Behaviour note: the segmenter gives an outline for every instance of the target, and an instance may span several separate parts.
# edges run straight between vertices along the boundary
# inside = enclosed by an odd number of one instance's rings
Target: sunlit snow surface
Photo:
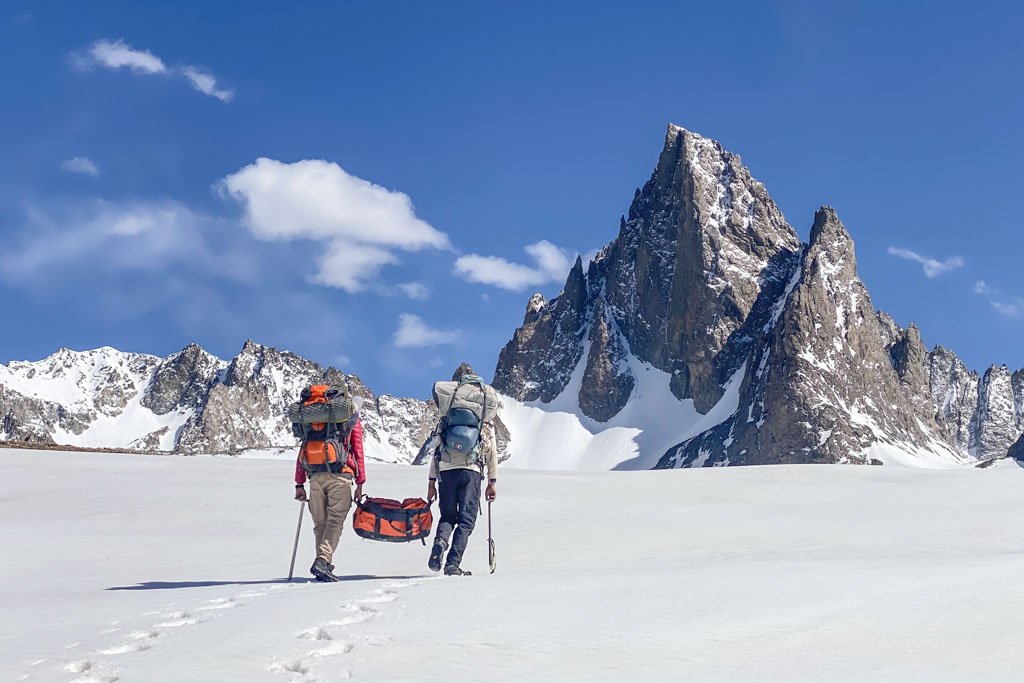
[[[579,394],[589,350],[589,343],[565,389],[556,399],[548,403],[523,403],[503,396],[502,418],[508,426],[512,437],[509,467],[528,469],[567,470],[651,469],[668,449],[722,422],[735,412],[739,403],[739,391],[746,365],[741,367],[726,386],[724,396],[707,415],[699,414],[690,399],[680,401],[670,391],[670,375],[629,354],[626,363],[636,382],[629,400],[621,411],[605,424],[585,416],[579,406]]]
[[[642,472],[562,473],[502,469],[493,517],[499,572],[487,575],[486,518],[477,526],[464,565],[478,573],[468,578],[434,578],[425,569],[427,547],[360,541],[347,529],[335,560],[342,584],[284,583],[299,509],[292,497],[292,460],[0,451],[0,606],[0,681],[335,681],[352,679],[368,681],[905,680],[1018,680],[1024,661],[1019,635],[1024,625],[1024,472],[1010,461],[988,469],[933,470],[861,466],[782,466]],[[398,498],[423,494],[425,469],[371,463],[367,493]],[[311,529],[306,518],[296,570],[303,579],[311,559]]]

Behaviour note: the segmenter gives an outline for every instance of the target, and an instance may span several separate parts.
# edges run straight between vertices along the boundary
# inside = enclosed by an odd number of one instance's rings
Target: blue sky
[[[434,378],[466,359],[489,378],[499,350],[519,324],[532,291],[556,295],[565,277],[565,260],[612,240],[634,191],[651,173],[669,120],[709,136],[741,155],[805,240],[816,207],[833,204],[856,239],[860,271],[878,307],[921,327],[925,342],[954,348],[976,370],[995,362],[1024,367],[1021,197],[1024,105],[1018,31],[1024,11],[1013,3],[677,3],[393,3],[310,3],[297,10],[282,3],[66,3],[14,1],[0,9],[0,293],[4,309],[0,361],[41,358],[62,346],[89,348],[102,345],[166,355],[193,341],[228,359],[248,337],[359,373],[374,391],[423,396]]]

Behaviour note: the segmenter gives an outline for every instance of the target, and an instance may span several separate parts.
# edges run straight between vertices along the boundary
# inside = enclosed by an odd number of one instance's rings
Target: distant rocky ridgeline
[[[716,142],[671,124],[655,172],[636,194],[617,236],[586,267],[577,259],[559,296],[548,302],[538,294],[529,300],[524,321],[499,356],[494,385],[506,395],[543,406],[572,386],[580,413],[599,423],[610,421],[637,398],[633,358],[668,374],[672,394],[705,414],[717,407],[725,415],[714,424],[666,449],[659,467],[770,463],[865,462],[873,450],[890,448],[913,459],[916,453],[937,453],[949,459],[1003,457],[1024,430],[1024,371],[993,365],[980,378],[946,348],[925,349],[917,326],[901,327],[889,316],[876,310],[857,272],[853,241],[832,207],[823,207],[815,214],[808,244],[803,244],[764,189],[739,159]],[[731,379],[738,383],[735,396],[724,395]]]
[[[118,351],[109,347],[80,352],[63,349],[42,361],[0,364],[0,440],[182,453],[234,453],[246,450],[296,446],[296,441],[283,414],[303,386],[316,381],[346,382],[354,394],[364,399],[362,414],[369,458],[392,462],[411,462],[436,420],[436,410],[428,401],[373,394],[356,375],[346,375],[290,353],[248,341],[230,362],[214,357],[193,343],[168,358]]]

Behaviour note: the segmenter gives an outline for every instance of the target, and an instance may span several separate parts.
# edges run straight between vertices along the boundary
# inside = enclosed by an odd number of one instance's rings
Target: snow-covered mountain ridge
[[[1024,371],[994,365],[981,376],[968,370],[955,353],[939,346],[928,352],[914,323],[904,328],[875,307],[857,271],[853,240],[833,208],[824,206],[815,214],[808,243],[802,243],[765,190],[736,156],[714,141],[671,124],[655,172],[637,193],[616,237],[586,267],[577,259],[561,293],[549,302],[539,295],[530,298],[523,323],[500,354],[494,382],[533,431],[576,435],[556,450],[531,441],[526,458],[536,466],[604,469],[816,462],[872,462],[941,466],[1005,455],[1024,430]],[[522,439],[512,420],[512,462],[523,462]]]
[[[180,453],[236,453],[252,449],[291,448],[297,444],[283,413],[288,403],[295,400],[302,387],[314,381],[346,382],[354,394],[363,398],[362,412],[368,457],[384,462],[411,462],[437,417],[428,401],[373,394],[356,375],[346,375],[285,351],[248,341],[233,359],[225,362],[192,343],[168,358],[123,352],[107,347],[82,352],[63,349],[38,362],[15,361],[0,367],[0,440],[64,444],[82,447],[108,447]]]

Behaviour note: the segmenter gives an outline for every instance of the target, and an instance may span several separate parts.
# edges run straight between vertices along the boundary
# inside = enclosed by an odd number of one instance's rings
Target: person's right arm
[[[436,482],[439,474],[438,469],[438,459],[436,455],[437,448],[439,447],[440,441],[436,428],[427,441],[427,452],[429,456],[428,477],[428,487],[427,496],[428,502],[433,502],[437,497],[437,493]]]
[[[485,471],[488,478],[488,483],[485,492],[485,496],[488,501],[495,501],[497,494],[496,488],[497,478],[497,454],[495,430],[493,423],[486,423],[482,431],[484,443]]]
[[[306,473],[302,466],[299,458],[297,458],[296,463],[294,479],[295,481],[295,499],[301,501],[307,500],[306,494],[304,486],[307,478]]]

